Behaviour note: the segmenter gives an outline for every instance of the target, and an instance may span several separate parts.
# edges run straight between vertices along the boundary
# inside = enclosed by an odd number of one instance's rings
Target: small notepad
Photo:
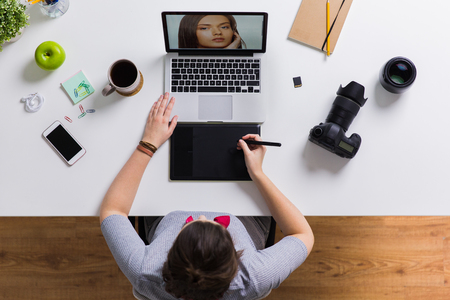
[[[81,70],[61,84],[67,93],[70,97],[74,104],[76,104],[90,95],[95,91],[92,85],[88,80],[83,72]]]

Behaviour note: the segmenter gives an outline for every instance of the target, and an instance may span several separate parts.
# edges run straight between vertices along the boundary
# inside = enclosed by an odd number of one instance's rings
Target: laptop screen
[[[265,52],[266,46],[267,24],[267,13],[219,12],[163,12],[162,17],[166,49],[167,52],[198,51],[202,52],[207,51],[216,51],[225,52],[240,51],[247,52]]]

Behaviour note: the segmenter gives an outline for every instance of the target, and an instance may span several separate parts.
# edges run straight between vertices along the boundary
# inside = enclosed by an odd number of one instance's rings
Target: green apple
[[[35,60],[38,66],[43,69],[49,71],[54,70],[60,67],[64,63],[66,56],[64,49],[57,43],[52,41],[47,41],[40,44],[37,48],[35,52]]]

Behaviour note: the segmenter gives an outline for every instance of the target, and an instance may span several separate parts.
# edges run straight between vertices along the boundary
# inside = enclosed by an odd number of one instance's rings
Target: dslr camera
[[[364,96],[365,87],[356,82],[352,81],[345,87],[340,86],[337,92],[337,95],[333,103],[325,122],[313,127],[310,131],[309,140],[323,148],[344,158],[353,158],[358,151],[361,144],[361,138],[358,134],[354,133],[348,138],[345,134],[349,127],[361,108],[367,100]]]

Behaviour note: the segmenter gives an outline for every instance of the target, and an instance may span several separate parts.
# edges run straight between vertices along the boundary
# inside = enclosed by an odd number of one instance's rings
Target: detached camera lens
[[[412,73],[411,71],[406,64],[400,63],[396,63],[391,66],[389,70],[389,75],[392,81],[398,84],[403,84],[408,81],[411,77]]]
[[[397,93],[397,94],[405,92],[412,84],[416,77],[416,69],[414,64],[408,59],[404,57],[395,57],[390,60],[382,67],[380,71],[379,78],[381,85],[388,91],[392,93]]]

